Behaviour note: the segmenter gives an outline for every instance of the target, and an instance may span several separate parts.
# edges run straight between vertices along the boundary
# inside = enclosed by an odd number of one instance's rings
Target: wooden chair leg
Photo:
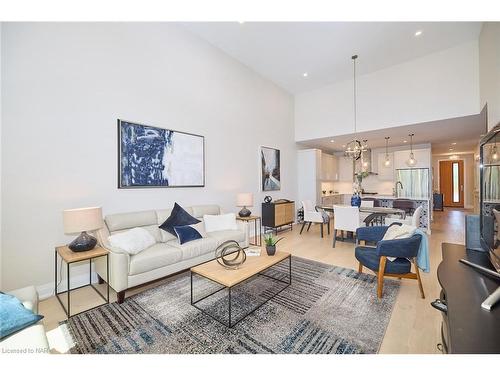
[[[304,221],[301,228],[300,233],[301,235],[302,233],[306,223],[306,221]]]
[[[358,273],[362,273],[363,269],[363,266],[361,262],[359,262]]]
[[[329,236],[330,234],[330,221],[328,221],[327,224],[327,230]]]
[[[425,296],[422,283],[421,280],[418,266],[415,258],[414,257],[413,262],[415,267],[418,284],[420,290],[420,294],[422,299],[425,299]]]
[[[321,237],[322,239],[323,237],[323,225],[325,224],[321,223],[320,231]]]
[[[308,232],[311,226],[312,222],[309,222],[307,229]]]
[[[377,283],[378,281],[377,294],[378,298],[382,298],[383,289],[384,275],[385,267],[387,258],[383,255],[380,259],[378,274],[378,278]]]
[[[336,243],[337,231],[335,228],[333,231],[333,238],[332,247],[335,248]]]

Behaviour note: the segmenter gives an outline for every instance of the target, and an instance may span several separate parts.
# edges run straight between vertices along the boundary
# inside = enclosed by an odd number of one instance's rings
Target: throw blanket
[[[428,239],[426,233],[420,229],[406,225],[399,226],[401,227],[395,226],[390,227],[387,232],[383,239],[386,240],[391,239],[402,238],[406,238],[410,237],[414,234],[417,234],[421,236],[421,241],[419,249],[417,256],[417,265],[422,271],[427,273],[430,272],[429,248]],[[386,257],[390,261],[394,261],[397,257]]]
[[[418,229],[414,232],[422,237],[421,242],[417,256],[417,264],[419,268],[423,271],[427,273],[430,272],[430,268],[429,247],[428,238],[425,232],[424,232],[420,229]]]

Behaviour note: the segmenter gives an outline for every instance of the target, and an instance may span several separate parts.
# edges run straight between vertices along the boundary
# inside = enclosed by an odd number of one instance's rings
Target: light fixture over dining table
[[[354,114],[354,139],[347,143],[344,152],[344,156],[356,160],[361,159],[362,153],[368,151],[368,145],[366,139],[362,142],[357,139],[357,103],[356,80],[356,61],[359,55],[352,55],[353,67],[353,92]]]

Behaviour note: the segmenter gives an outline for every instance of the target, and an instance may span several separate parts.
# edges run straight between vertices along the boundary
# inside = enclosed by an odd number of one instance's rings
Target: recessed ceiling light
[[[458,143],[454,142],[452,143],[450,144],[452,145],[456,145]]]
[[[308,77],[308,73],[306,72],[304,72],[303,75],[303,77]]]
[[[417,37],[421,35],[423,33],[421,32],[423,31],[419,30],[415,32],[415,36],[417,36]]]
[[[329,141],[332,143],[336,142],[332,139]]]
[[[407,143],[407,140],[404,140],[403,143]]]
[[[449,151],[453,151],[453,148],[449,148]]]

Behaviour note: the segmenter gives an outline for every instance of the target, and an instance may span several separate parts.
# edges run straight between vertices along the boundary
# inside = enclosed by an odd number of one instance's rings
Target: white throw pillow
[[[207,233],[211,232],[227,230],[237,230],[236,216],[233,212],[228,214],[216,215],[203,215],[203,221],[205,226],[205,230]]]
[[[115,234],[108,237],[111,246],[119,248],[132,255],[136,254],[155,244],[156,242],[155,238],[146,230],[142,228],[134,228],[125,232]]]
[[[411,237],[415,232],[417,228],[414,226],[404,224],[400,226],[398,225],[393,225],[388,228],[383,238],[383,240],[389,240],[407,238]]]

